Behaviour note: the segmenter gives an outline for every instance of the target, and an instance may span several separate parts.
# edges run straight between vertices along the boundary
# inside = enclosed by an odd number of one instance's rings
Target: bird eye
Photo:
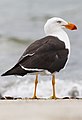
[[[57,23],[61,23],[61,21],[57,21]]]

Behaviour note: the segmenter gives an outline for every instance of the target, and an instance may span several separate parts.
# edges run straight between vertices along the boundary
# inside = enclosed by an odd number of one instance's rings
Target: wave
[[[14,77],[12,81],[10,76],[8,79],[4,84],[3,88],[4,90],[5,91],[1,93],[3,97],[4,96],[20,97],[32,97],[34,88],[34,82],[35,76],[33,75],[30,76],[29,74],[27,78],[26,76],[21,79],[22,78],[16,78]],[[74,82],[73,80],[61,80],[57,79],[56,82],[56,91],[57,97],[61,98],[69,96],[72,97],[82,97],[82,89],[81,85],[82,83],[78,83],[78,81]],[[39,76],[39,81],[37,89],[37,96],[42,97],[49,98],[47,97],[51,96],[52,92],[52,87],[51,76]]]

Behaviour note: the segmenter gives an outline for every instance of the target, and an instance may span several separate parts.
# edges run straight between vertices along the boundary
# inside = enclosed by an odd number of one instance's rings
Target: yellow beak
[[[67,27],[65,28],[72,30],[76,30],[77,29],[76,25],[73,24],[68,22],[68,24],[64,26]]]

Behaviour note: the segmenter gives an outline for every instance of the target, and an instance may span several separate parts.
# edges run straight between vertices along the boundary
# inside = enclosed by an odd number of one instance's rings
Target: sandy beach
[[[82,120],[82,100],[73,99],[71,100],[0,100],[0,120]]]

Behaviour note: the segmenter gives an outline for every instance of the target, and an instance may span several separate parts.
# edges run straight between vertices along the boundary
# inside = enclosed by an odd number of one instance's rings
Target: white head
[[[54,17],[48,20],[47,21],[44,27],[44,32],[45,30],[46,35],[53,34],[58,31],[64,28],[69,28],[67,29],[74,30],[78,28],[73,24],[68,22],[66,22],[66,21],[62,19],[57,17]]]

